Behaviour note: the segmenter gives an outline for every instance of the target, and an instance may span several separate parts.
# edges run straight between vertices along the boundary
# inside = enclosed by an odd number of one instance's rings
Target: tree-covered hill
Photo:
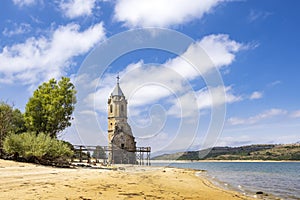
[[[276,145],[269,144],[255,145],[244,146],[238,147],[214,147],[211,149],[207,149],[198,151],[194,151],[182,152],[171,154],[166,154],[152,158],[154,160],[300,160],[300,144]]]

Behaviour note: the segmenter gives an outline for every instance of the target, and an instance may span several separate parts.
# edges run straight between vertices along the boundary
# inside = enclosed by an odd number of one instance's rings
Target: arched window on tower
[[[113,107],[114,106],[110,105],[110,113],[114,112],[113,111]]]
[[[121,105],[121,110],[123,113],[124,109],[124,105]]]

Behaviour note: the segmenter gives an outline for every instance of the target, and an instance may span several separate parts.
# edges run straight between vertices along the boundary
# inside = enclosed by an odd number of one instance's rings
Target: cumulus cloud
[[[209,35],[205,37],[201,40],[200,45],[205,51],[211,59],[216,67],[220,68],[220,67],[229,65],[230,64],[234,61],[235,57],[235,53],[236,53],[242,49],[246,49],[248,45],[242,45],[242,44],[230,39],[228,34],[214,34],[213,35]]]
[[[210,35],[190,45],[183,54],[157,66],[147,65],[142,61],[128,65],[124,70],[120,72],[122,89],[125,95],[130,100],[130,110],[134,110],[133,114],[139,115],[137,108],[144,109],[146,105],[152,104],[164,100],[170,106],[164,109],[169,109],[168,114],[175,116],[190,117],[194,115],[198,111],[190,101],[195,101],[197,109],[205,109],[211,106],[218,106],[225,103],[231,103],[241,101],[242,97],[235,95],[231,86],[226,87],[220,86],[216,86],[199,90],[194,90],[190,84],[190,81],[193,81],[210,72],[210,70],[216,67],[217,69],[228,65],[233,62],[235,57],[234,53],[238,52],[243,46],[243,44],[230,40],[228,36],[220,34],[221,35]],[[100,80],[98,88],[96,92],[89,95],[86,99],[86,103],[91,102],[91,106],[95,106],[100,112],[106,112],[107,107],[106,102],[107,98],[115,85],[115,80],[116,74],[112,74],[108,73]],[[203,57],[208,56],[203,52],[207,52],[212,61],[207,62]],[[187,61],[194,60],[198,68],[196,68]],[[186,113],[181,113],[182,108]]]
[[[210,76],[213,69],[217,70],[234,62],[236,53],[243,49],[243,44],[234,41],[225,35],[220,34],[207,36],[195,42],[188,47],[185,52],[162,63],[158,64],[144,63],[144,60],[140,60],[130,64],[123,69],[119,68],[115,69],[110,68],[99,78],[93,75],[84,74],[79,77],[76,85],[82,86],[85,92],[78,92],[78,96],[82,97],[81,105],[75,110],[80,118],[93,120],[92,114],[96,111],[99,117],[98,125],[93,132],[95,134],[102,132],[106,137],[107,124],[102,121],[107,119],[107,100],[116,84],[117,71],[119,72],[120,78],[120,85],[128,101],[128,120],[135,135],[139,145],[149,145],[153,146],[157,149],[177,148],[184,148],[189,147],[198,133],[198,125],[197,120],[204,113],[209,113],[210,106],[215,106],[212,111],[222,110],[225,103],[231,103],[243,100],[241,96],[236,95],[232,86],[223,86],[219,83],[205,87],[205,83],[201,79],[205,76]],[[162,146],[156,146],[158,140],[159,134],[167,130],[170,136],[167,143]],[[79,123],[83,123],[80,130],[86,136],[87,131],[86,125],[82,120],[78,120]],[[201,43],[213,45],[209,50],[201,47]],[[204,52],[209,52],[208,56],[213,59],[209,59]],[[211,136],[205,141],[213,140]],[[189,60],[193,60],[193,66]],[[140,138],[150,138],[144,140]],[[234,48],[235,44],[238,48]],[[215,61],[218,65],[214,65]]]
[[[226,0],[184,0],[186,1],[178,0],[169,1],[167,0],[117,0],[114,13],[114,18],[118,21],[124,22],[126,26],[131,27],[169,27],[169,26],[182,24],[193,20],[202,18],[204,14],[211,12],[214,7],[215,7]]]
[[[230,39],[228,35],[224,34],[213,34],[204,37],[189,46],[187,50],[179,57],[173,59],[168,62],[164,65],[173,70],[188,80],[191,80],[195,78],[200,75],[203,75],[207,73],[213,68],[220,68],[226,66],[230,64],[234,61],[235,57],[235,53],[239,51],[244,48],[244,45],[235,41]],[[198,68],[197,69],[191,66],[187,61],[190,61],[191,59]],[[208,55],[209,59],[206,59]]]
[[[258,91],[254,91],[250,96],[249,99],[254,100],[255,99],[259,99],[263,97],[263,93]]]
[[[20,82],[20,84],[35,84],[53,77],[56,78],[64,74],[64,70],[73,65],[72,58],[85,53],[91,49],[96,43],[105,38],[105,31],[102,23],[96,24],[80,32],[80,25],[71,23],[65,26],[61,26],[59,27],[51,33],[49,38],[42,36],[38,38],[34,37],[29,38],[23,43],[16,44],[11,46],[5,46],[0,53],[0,82],[10,83],[15,82]]]
[[[232,87],[230,86],[225,87],[221,86],[216,86],[218,87],[212,87],[208,88],[206,87],[200,90],[186,93],[178,98],[178,99],[173,100],[173,105],[169,110],[169,114],[179,117],[183,117],[192,116],[196,114],[195,112],[195,108],[199,108],[197,110],[208,109],[214,106],[216,107],[221,105],[225,103],[232,103],[237,102],[242,100],[242,97],[234,94]],[[193,98],[195,99],[195,104],[191,103]]]
[[[84,16],[88,16],[92,14],[92,11],[95,5],[96,0],[69,0],[65,1],[62,1],[59,6],[64,14],[69,18],[74,18]]]
[[[205,88],[198,91],[197,100],[199,109],[208,108],[211,106],[216,106],[220,105],[224,103],[232,103],[237,102],[242,100],[242,97],[234,94],[233,90],[231,86],[224,87],[220,86],[216,87],[210,88]],[[225,99],[221,96],[225,93]],[[214,101],[211,96],[213,96],[215,97]]]
[[[179,91],[183,90],[183,86],[181,82],[182,77],[180,77],[173,71],[163,66],[149,66],[145,67],[143,61],[142,61],[128,65],[124,70],[120,72],[121,81],[121,85],[124,95],[130,100],[130,104],[131,108],[137,107],[153,103],[161,99]],[[94,93],[90,94],[86,99],[86,103],[92,102],[93,98],[96,103],[96,108],[101,112],[106,112],[106,102],[107,98],[112,91],[115,85],[115,80],[116,74],[107,73],[104,77],[100,80],[98,90]]]
[[[233,117],[228,119],[228,123],[231,125],[236,125],[251,124],[255,124],[260,122],[263,120],[271,118],[277,116],[281,115],[285,115],[287,112],[286,110],[278,109],[272,109],[265,111],[257,115],[249,117],[250,118],[243,118]]]

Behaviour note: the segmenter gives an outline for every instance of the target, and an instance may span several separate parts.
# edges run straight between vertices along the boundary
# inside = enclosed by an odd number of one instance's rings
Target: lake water
[[[224,188],[233,189],[245,194],[253,196],[258,191],[265,193],[274,195],[283,199],[300,200],[300,162],[197,162],[175,163],[159,162],[153,162],[151,166],[170,166],[180,168],[186,168],[207,170],[206,175],[216,184]]]

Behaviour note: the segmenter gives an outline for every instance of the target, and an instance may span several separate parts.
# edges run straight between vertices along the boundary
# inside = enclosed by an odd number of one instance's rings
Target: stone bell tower
[[[120,87],[119,80],[119,75],[117,78],[117,84],[115,87],[108,100],[108,135],[109,147],[111,150],[108,157],[108,162],[114,164],[136,164],[136,158],[135,154],[136,148],[136,143],[132,133],[131,128],[127,122],[127,101]]]

